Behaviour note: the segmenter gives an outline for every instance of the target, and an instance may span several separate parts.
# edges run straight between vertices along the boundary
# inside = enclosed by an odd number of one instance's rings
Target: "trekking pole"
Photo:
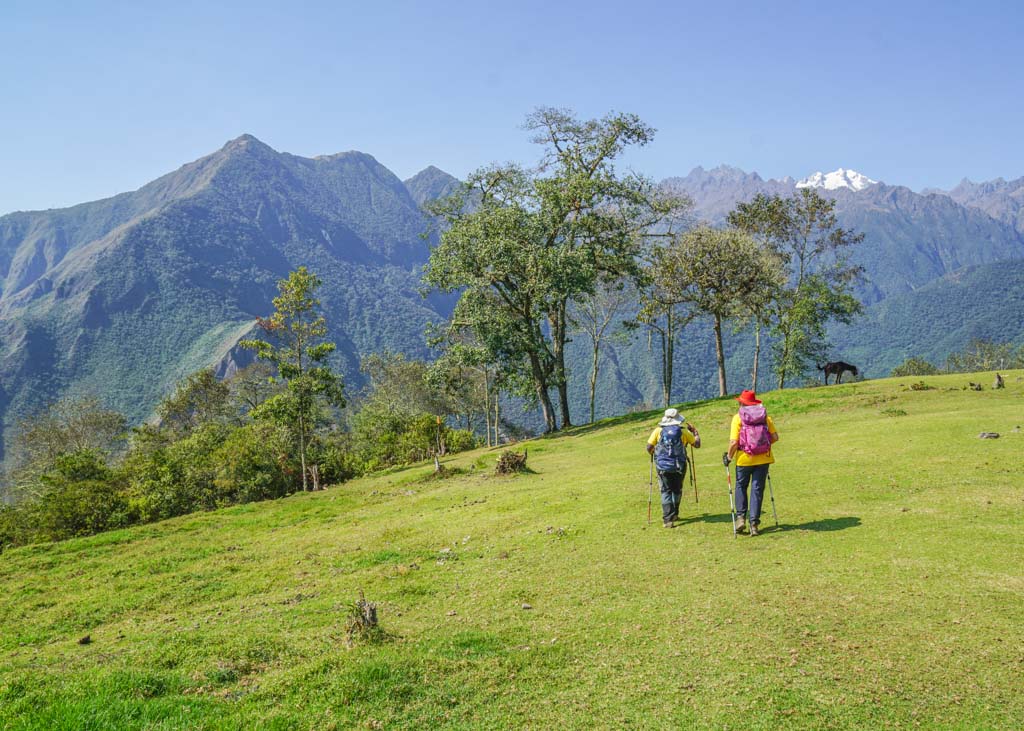
[[[767,477],[770,497],[771,501],[775,526],[778,527],[779,523],[778,521],[774,498],[772,483],[771,478],[769,473]]]
[[[693,447],[691,444],[689,448],[690,474],[690,479],[693,487],[695,499],[695,503],[699,504],[699,500],[698,496],[696,478],[695,465]]]
[[[734,496],[731,478],[731,473],[729,467],[729,458],[727,452],[723,454],[722,460],[726,472],[729,489],[729,493],[732,521],[732,525],[735,539],[737,537],[736,520],[736,513]]]
[[[651,455],[650,465],[649,486],[649,493],[647,517],[647,524],[650,525],[651,521],[651,514],[653,491],[653,466],[654,462],[653,455]]]

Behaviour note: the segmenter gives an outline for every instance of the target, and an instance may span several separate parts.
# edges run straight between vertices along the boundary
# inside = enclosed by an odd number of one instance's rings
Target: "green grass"
[[[464,471],[444,480],[429,479],[430,467],[416,467],[277,502],[248,505],[79,540],[21,548],[0,554],[0,729],[659,728],[1019,728],[1024,726],[1024,589],[1021,455],[1024,450],[1024,382],[1015,371],[1004,391],[961,391],[976,375],[926,377],[933,390],[913,391],[917,377],[769,394],[765,400],[783,436],[772,472],[781,526],[733,540],[721,456],[734,402],[720,399],[683,408],[706,440],[698,454],[699,506],[686,494],[683,526],[672,530],[646,526],[648,464],[642,446],[654,422],[651,414],[628,415],[529,444],[531,473],[503,479],[489,474],[496,453],[467,453],[448,463]],[[360,591],[379,604],[383,638],[347,647],[346,613]],[[999,440],[978,440],[981,431],[1001,432]]]

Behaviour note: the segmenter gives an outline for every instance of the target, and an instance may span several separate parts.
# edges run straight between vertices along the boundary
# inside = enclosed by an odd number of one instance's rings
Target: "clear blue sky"
[[[487,2],[117,2],[60,0],[0,0],[0,212],[62,206],[130,190],[249,131],[277,149],[307,156],[356,149],[372,154],[403,178],[432,163],[458,176],[490,161],[535,158],[520,125],[525,114],[537,105],[567,106],[588,117],[614,110],[635,112],[659,130],[654,144],[629,162],[655,179],[725,162],[775,178],[846,166],[893,184],[950,187],[962,178],[1024,177],[1024,2],[607,2],[603,0]]]

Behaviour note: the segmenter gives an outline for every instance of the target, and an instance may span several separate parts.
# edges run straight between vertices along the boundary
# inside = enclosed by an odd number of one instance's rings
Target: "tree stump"
[[[509,450],[502,453],[497,460],[496,474],[512,474],[520,472],[525,469],[528,452],[526,449],[522,454]]]
[[[360,598],[349,607],[348,618],[346,633],[349,646],[354,645],[358,640],[373,639],[381,632],[378,624],[377,607],[376,603],[367,601],[362,591],[360,591]]]

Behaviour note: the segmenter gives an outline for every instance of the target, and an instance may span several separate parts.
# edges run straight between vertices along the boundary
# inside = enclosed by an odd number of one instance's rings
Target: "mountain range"
[[[209,155],[131,192],[65,209],[14,213],[0,217],[0,422],[8,436],[14,419],[66,394],[96,394],[138,423],[183,374],[211,364],[223,375],[247,361],[235,344],[250,332],[256,317],[270,313],[276,282],[297,266],[307,265],[325,280],[321,296],[338,352],[335,362],[352,388],[360,384],[359,357],[385,348],[428,358],[423,332],[426,324],[448,316],[453,298],[419,295],[419,276],[431,245],[421,204],[453,192],[459,180],[433,166],[403,181],[368,154],[354,151],[308,159],[280,152],[245,134]],[[1022,285],[995,263],[1024,261],[1024,181],[961,184],[951,191],[916,192],[847,170],[776,180],[724,166],[662,181],[664,186],[692,197],[695,217],[719,224],[735,204],[758,193],[789,195],[800,186],[814,186],[835,199],[841,224],[866,234],[855,256],[867,273],[860,294],[869,307],[862,324],[842,331],[842,351],[856,354],[869,376],[884,373],[908,354],[942,352],[925,349],[930,333],[913,331],[895,348],[900,311],[919,318],[919,307],[938,308],[960,326],[970,322],[943,292],[983,289],[989,281],[1018,292]],[[658,400],[656,357],[642,339],[609,350],[600,385],[599,410],[604,416]],[[714,387],[710,341],[699,324],[685,335],[679,351],[677,398],[708,396]],[[573,395],[583,411],[587,346],[578,338],[572,345]],[[730,377],[744,378],[746,342],[741,335],[731,339]],[[942,348],[960,347],[970,328],[943,326]],[[1003,337],[1020,339],[1024,326],[1014,320]]]
[[[450,298],[419,296],[419,272],[430,250],[421,236],[427,224],[407,185],[367,154],[352,152],[309,159],[277,152],[246,134],[215,152],[130,193],[61,210],[11,214],[0,219],[0,417],[7,427],[16,415],[30,412],[63,395],[94,393],[139,422],[182,375],[208,364],[228,373],[244,355],[234,345],[250,331],[256,316],[269,314],[277,281],[303,263],[323,277],[322,301],[339,349],[335,365],[356,380],[360,354],[392,347],[425,357],[424,326],[446,314]],[[426,174],[426,190],[437,184],[437,175]]]

